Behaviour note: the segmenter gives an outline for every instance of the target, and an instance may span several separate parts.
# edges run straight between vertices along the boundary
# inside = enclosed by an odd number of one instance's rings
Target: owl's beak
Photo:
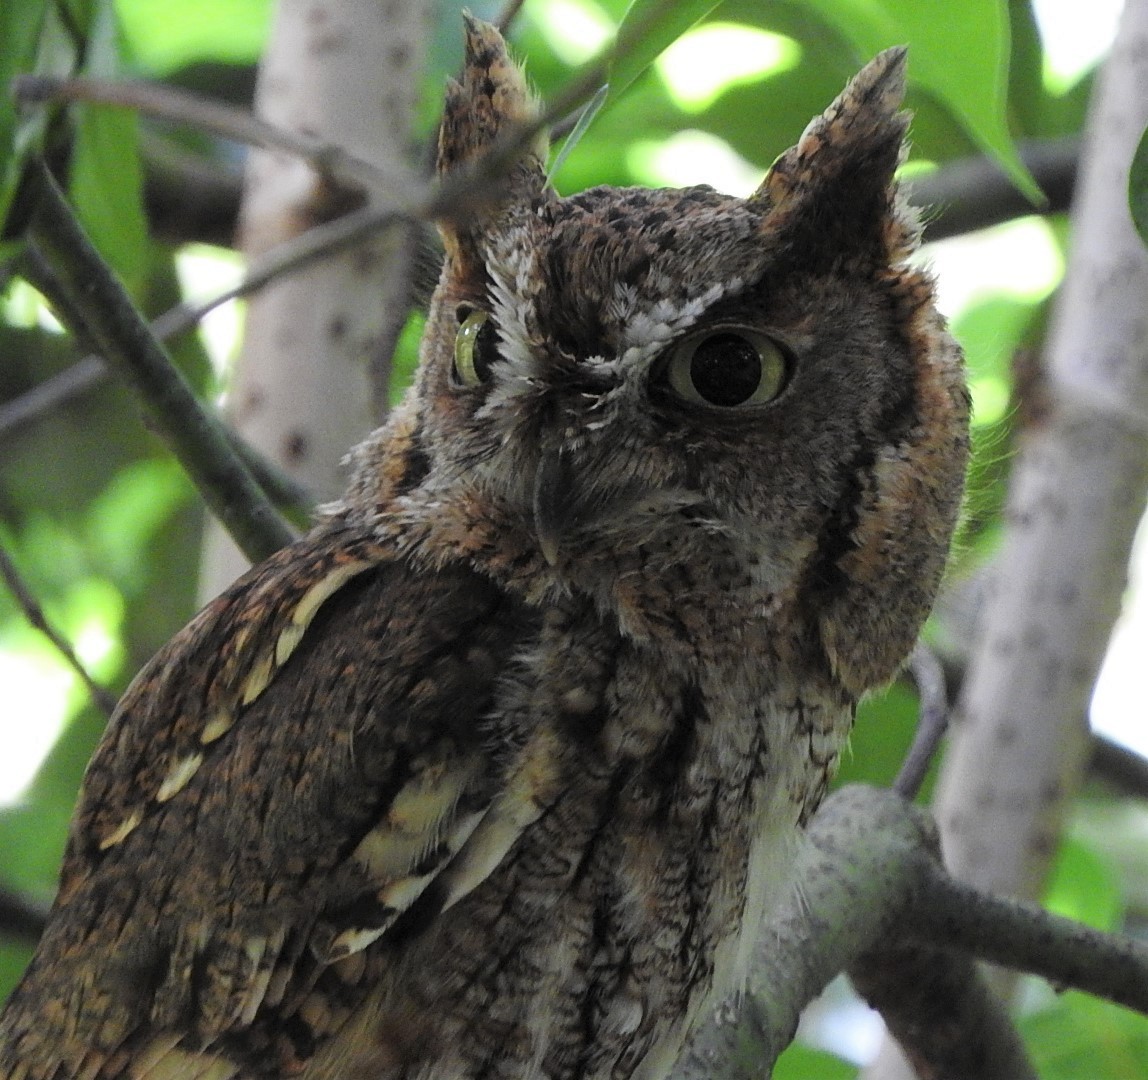
[[[559,542],[574,516],[570,496],[570,476],[565,456],[560,448],[555,450],[543,452],[535,474],[533,494],[533,514],[536,533],[542,553],[551,566],[556,565],[559,552]]]

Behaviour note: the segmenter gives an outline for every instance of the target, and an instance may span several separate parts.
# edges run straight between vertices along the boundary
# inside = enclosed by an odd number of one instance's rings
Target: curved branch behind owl
[[[355,453],[352,487],[309,534],[252,570],[162,649],[129,689],[87,771],[48,930],[0,1025],[3,1080],[230,1080],[235,1077],[396,1080],[662,1078],[704,1003],[741,985],[750,949],[785,875],[799,828],[821,799],[863,693],[890,680],[912,646],[938,585],[960,499],[969,442],[961,357],[935,309],[930,279],[907,263],[918,233],[893,184],[904,137],[902,49],[871,62],[744,201],[711,191],[598,188],[564,199],[548,188],[537,152],[517,162],[492,206],[443,227],[446,259],[429,315],[417,381],[388,424]],[[469,19],[464,76],[448,90],[438,170],[466,165],[533,107],[496,31]]]

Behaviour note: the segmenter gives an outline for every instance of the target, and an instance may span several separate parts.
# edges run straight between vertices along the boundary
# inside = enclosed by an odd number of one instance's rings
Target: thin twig
[[[501,34],[505,36],[524,5],[524,0],[505,0],[503,7],[495,20],[495,24]]]
[[[108,376],[107,367],[98,355],[91,354],[15,398],[0,405],[0,439],[104,383]]]
[[[81,77],[64,78],[42,75],[20,75],[13,80],[12,93],[22,103],[39,103],[55,100],[82,101],[133,109],[143,114],[181,124],[247,145],[288,153],[309,163],[320,173],[355,188],[386,193],[405,190],[413,181],[407,171],[383,169],[339,147],[309,136],[277,127],[247,110],[205,99],[185,91],[156,83],[110,80]]]
[[[893,790],[908,800],[915,798],[919,792],[948,725],[949,711],[943,667],[935,654],[923,641],[918,640],[910,657],[908,667],[918,691],[919,701],[919,716],[913,742],[892,785]]]
[[[28,622],[47,639],[82,682],[95,703],[109,717],[116,707],[116,696],[97,682],[87,670],[65,637],[52,625],[32,591],[24,581],[17,568],[6,551],[0,547],[0,575]]]
[[[293,532],[274,509],[242,460],[235,454],[223,425],[202,406],[134,307],[122,285],[108,269],[83,232],[53,178],[41,163],[30,170],[38,199],[29,225],[30,257],[41,255],[48,280],[45,287],[75,335],[89,338],[120,376],[137,390],[152,423],[183,464],[212,509],[248,557],[257,561],[293,540]]]

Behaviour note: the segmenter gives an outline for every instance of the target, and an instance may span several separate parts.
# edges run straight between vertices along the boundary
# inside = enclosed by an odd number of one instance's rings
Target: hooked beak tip
[[[533,504],[533,514],[536,533],[542,554],[550,566],[556,566],[559,553],[559,543],[567,518],[568,479],[562,454],[558,453],[544,454],[540,461],[534,479]]]
[[[552,568],[557,565],[559,550],[556,536],[543,536],[539,538],[541,551],[547,562]]]

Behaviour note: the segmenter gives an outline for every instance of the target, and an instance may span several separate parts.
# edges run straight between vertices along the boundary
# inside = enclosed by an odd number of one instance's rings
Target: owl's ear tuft
[[[438,147],[437,171],[441,175],[474,159],[491,147],[502,134],[515,125],[532,122],[537,114],[537,107],[529,91],[522,71],[509,54],[505,42],[497,28],[464,12],[465,36],[465,55],[461,78],[448,83]],[[543,184],[546,143],[543,137],[526,151],[512,178],[513,186]]]
[[[497,144],[501,135],[535,119],[538,109],[529,92],[523,72],[510,56],[503,38],[497,29],[464,11],[465,53],[461,77],[448,83],[438,144],[437,171],[440,177],[472,163]],[[476,284],[481,278],[481,261],[474,242],[489,224],[489,215],[508,205],[527,203],[545,190],[546,136],[541,134],[499,180],[475,182],[471,198],[462,198],[460,207],[452,216],[440,219],[439,226],[448,257],[460,275]]]
[[[810,253],[876,255],[880,261],[899,261],[915,247],[918,232],[915,215],[898,201],[894,175],[903,155],[910,115],[900,109],[904,98],[907,49],[903,46],[883,50],[852,79],[829,107],[809,124],[797,144],[777,159],[752,199],[766,212],[769,228],[783,233],[794,230],[792,248]]]

